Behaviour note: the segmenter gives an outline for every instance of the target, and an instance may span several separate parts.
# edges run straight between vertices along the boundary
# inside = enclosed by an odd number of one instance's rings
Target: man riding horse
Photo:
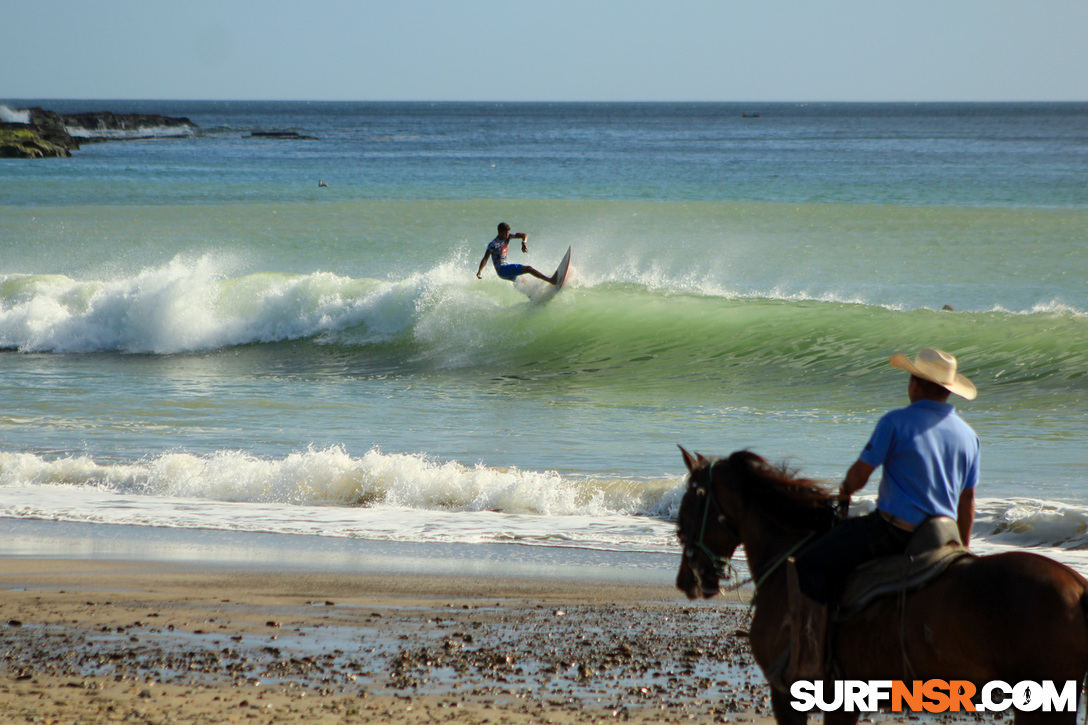
[[[851,466],[840,488],[840,498],[844,501],[863,487],[876,467],[883,467],[875,512],[865,516],[845,520],[786,563],[790,620],[790,659],[787,681],[820,679],[824,676],[828,605],[840,597],[848,574],[858,565],[876,557],[902,553],[918,525],[931,516],[955,518],[963,544],[967,545],[974,516],[974,490],[979,478],[980,443],[976,434],[956,413],[948,398],[953,393],[971,401],[977,396],[975,386],[957,371],[957,358],[943,351],[926,348],[912,361],[902,354],[891,357],[890,364],[911,374],[908,385],[909,407],[889,412],[881,418],[858,460]]]

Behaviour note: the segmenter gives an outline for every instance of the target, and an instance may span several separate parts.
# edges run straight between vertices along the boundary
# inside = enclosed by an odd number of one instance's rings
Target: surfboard
[[[528,280],[523,285],[520,281],[526,279],[528,274],[519,279],[519,289],[528,296],[533,304],[545,305],[553,299],[564,285],[569,275],[570,270],[569,266],[571,253],[571,249],[569,246],[555,272],[556,284],[552,285],[544,283],[540,283],[535,280]]]
[[[555,275],[556,279],[555,290],[557,292],[562,288],[566,280],[568,271],[571,253],[571,247],[568,245],[568,249],[563,257],[556,270]]]

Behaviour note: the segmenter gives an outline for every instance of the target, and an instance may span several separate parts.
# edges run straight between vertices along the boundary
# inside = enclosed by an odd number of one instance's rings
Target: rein
[[[788,559],[803,548],[815,535],[815,531],[811,531],[783,554],[768,567],[764,571],[755,582],[755,588],[757,592],[759,588],[773,572],[786,563]]]

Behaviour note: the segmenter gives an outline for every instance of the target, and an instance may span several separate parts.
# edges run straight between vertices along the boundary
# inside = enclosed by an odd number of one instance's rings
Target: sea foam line
[[[195,130],[189,127],[169,126],[143,126],[131,129],[108,129],[88,128],[81,126],[66,126],[65,129],[72,138],[95,138],[119,140],[130,140],[150,138],[163,138],[190,137],[195,135]]]
[[[130,500],[175,499],[266,506],[282,511],[314,506],[332,510],[378,509],[582,519],[588,524],[596,517],[647,517],[660,521],[674,522],[685,485],[682,476],[657,481],[563,475],[557,472],[492,467],[437,460],[422,454],[383,453],[375,448],[357,457],[336,446],[297,452],[282,458],[264,458],[229,449],[206,455],[170,453],[138,462],[100,464],[88,456],[48,458],[30,453],[0,452],[0,516],[20,516],[19,512],[1,503],[20,489],[87,491]],[[1026,498],[979,498],[973,536],[992,545],[1053,548],[1073,551],[1088,550],[1088,506]],[[856,497],[853,514],[872,510],[872,496]]]
[[[423,455],[386,453],[373,449],[355,458],[339,446],[293,453],[281,459],[262,458],[240,451],[226,450],[207,455],[169,453],[148,460],[130,463],[99,464],[87,455],[49,459],[30,453],[0,453],[0,490],[36,486],[94,489],[119,495],[173,497],[241,503],[351,507],[399,507],[424,510],[462,511],[554,516],[580,516],[645,514],[665,518],[673,517],[681,488],[679,480],[641,482],[563,476],[556,472],[465,465],[455,461],[437,461]]]
[[[658,553],[675,548],[674,509],[682,489],[679,480],[646,485],[630,481],[605,481],[565,477],[553,471],[527,471],[436,461],[422,455],[388,454],[373,450],[355,459],[340,448],[304,451],[279,459],[264,459],[233,450],[202,456],[175,452],[135,463],[99,464],[85,455],[50,459],[28,453],[0,453],[0,518],[26,519],[101,524],[325,536],[413,542],[493,543]],[[640,515],[645,507],[665,507],[662,515]]]

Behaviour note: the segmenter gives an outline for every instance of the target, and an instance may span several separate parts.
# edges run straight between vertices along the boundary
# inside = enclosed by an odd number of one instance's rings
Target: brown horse
[[[1088,667],[1088,581],[1073,570],[1045,557],[1022,551],[981,557],[963,556],[933,581],[903,597],[893,595],[879,599],[833,628],[831,643],[837,662],[836,679],[926,681],[932,679],[971,681],[980,692],[985,683],[998,680],[1008,683],[1054,681],[1059,687],[1071,679],[1077,682],[1077,703]],[[750,640],[754,656],[766,676],[779,671],[789,645],[785,559],[834,523],[834,496],[816,484],[745,450],[715,461],[682,450],[691,476],[678,513],[679,536],[684,550],[676,585],[691,598],[710,597],[719,591],[719,579],[738,546],[743,545],[756,587]],[[793,710],[791,693],[772,687],[772,706],[778,724],[803,724],[808,713]],[[1016,711],[1016,723],[1052,722],[1076,723],[1076,712]],[[859,712],[827,712],[826,723],[856,723]]]

